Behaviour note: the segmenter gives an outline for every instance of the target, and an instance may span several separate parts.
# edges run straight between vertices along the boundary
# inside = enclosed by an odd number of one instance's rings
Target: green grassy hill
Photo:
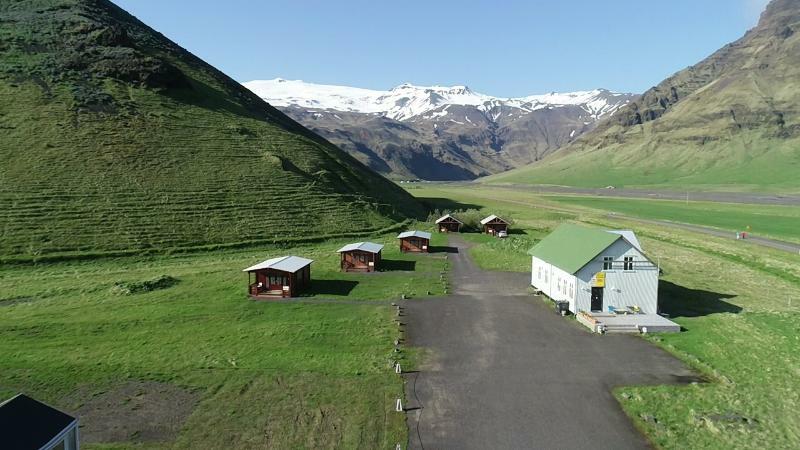
[[[0,254],[0,260],[20,260],[71,255],[118,254],[177,248],[292,240],[381,230],[405,218],[423,214],[420,205],[402,190],[262,101],[243,87],[106,0],[19,0],[0,2]]]
[[[800,85],[800,0],[773,0],[756,27],[739,40],[726,46],[703,61],[670,77],[569,146],[540,163],[488,178],[486,182],[502,182],[570,185],[591,187],[616,186],[649,186],[711,188],[774,191],[800,191]]]

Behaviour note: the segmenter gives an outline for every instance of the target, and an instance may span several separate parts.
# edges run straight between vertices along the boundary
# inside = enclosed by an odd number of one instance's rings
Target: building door
[[[604,288],[600,287],[592,287],[591,294],[591,311],[603,311],[603,294]]]

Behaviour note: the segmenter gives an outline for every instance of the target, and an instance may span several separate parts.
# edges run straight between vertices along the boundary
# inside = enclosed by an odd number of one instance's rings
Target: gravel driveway
[[[638,337],[626,335],[593,335],[572,320],[558,317],[545,302],[527,292],[529,275],[484,271],[476,268],[466,253],[467,244],[455,234],[449,241],[459,252],[451,254],[453,295],[443,298],[404,301],[407,345],[423,348],[426,356],[419,372],[405,374],[410,442],[410,448],[423,449],[613,449],[648,448],[648,443],[625,415],[610,391],[615,385],[683,383],[696,379],[696,375],[675,358]]]

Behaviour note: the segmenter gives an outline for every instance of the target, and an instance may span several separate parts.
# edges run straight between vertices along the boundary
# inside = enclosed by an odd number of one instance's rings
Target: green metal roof
[[[597,229],[567,223],[561,225],[531,249],[528,253],[561,269],[570,274],[574,274],[609,246],[622,237],[620,235]]]

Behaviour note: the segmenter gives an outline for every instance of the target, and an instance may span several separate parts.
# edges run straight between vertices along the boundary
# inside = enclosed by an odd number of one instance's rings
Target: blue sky
[[[497,96],[518,96],[555,91],[583,90],[598,87],[640,93],[675,72],[702,59],[725,44],[741,37],[755,23],[767,0],[681,0],[655,1],[629,0],[429,1],[271,0],[115,0],[119,5],[162,33],[239,81],[280,77],[385,90],[406,81],[419,85],[467,85],[476,91]]]

